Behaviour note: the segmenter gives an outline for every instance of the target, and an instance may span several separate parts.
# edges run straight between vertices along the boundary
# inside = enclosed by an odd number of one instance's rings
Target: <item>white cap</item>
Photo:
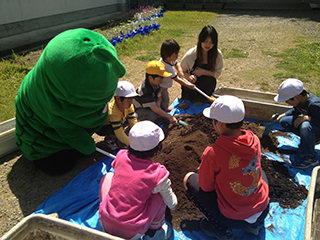
[[[278,89],[278,93],[274,98],[275,101],[280,102],[284,102],[300,94],[304,89],[303,83],[300,80],[296,79],[290,78],[282,82]]]
[[[212,103],[210,107],[204,109],[203,112],[204,116],[208,118],[215,119],[219,121],[219,122],[228,123],[235,123],[239,122],[243,120],[245,115],[245,108],[243,103],[242,100],[234,96],[228,95],[223,95],[218,98]]]
[[[140,95],[138,94],[137,94],[134,88],[133,84],[127,81],[119,81],[114,96],[127,97],[135,97]]]
[[[156,147],[164,138],[165,137],[163,131],[159,126],[152,122],[148,120],[144,120],[146,121],[141,121],[135,124],[131,129],[129,133],[129,137],[130,147],[135,150],[140,151],[147,151],[152,149]]]

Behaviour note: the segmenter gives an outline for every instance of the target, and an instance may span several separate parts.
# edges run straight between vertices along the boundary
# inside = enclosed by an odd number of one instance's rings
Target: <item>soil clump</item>
[[[164,129],[166,135],[161,153],[154,157],[153,160],[166,166],[170,173],[169,177],[172,183],[172,187],[178,199],[178,207],[175,211],[167,212],[166,217],[175,229],[180,231],[185,229],[199,231],[198,224],[193,224],[204,216],[187,198],[182,182],[186,173],[191,171],[196,172],[201,162],[201,156],[206,147],[214,143],[219,136],[214,129],[212,125],[212,120],[205,118],[201,112],[199,115],[180,115],[176,116],[177,119],[186,122],[189,126],[171,126]],[[273,161],[268,159],[262,155],[261,160],[262,169],[265,171],[269,182],[269,194],[270,202],[278,202],[281,207],[285,209],[289,208],[293,209],[299,206],[307,196],[308,192],[304,186],[298,184],[296,180],[290,174],[283,162]],[[250,130],[260,138],[261,146],[261,152],[271,152],[281,154],[281,150],[277,148],[278,145],[277,136],[286,136],[287,133],[282,131],[270,132],[267,136],[263,136],[264,127],[258,122],[253,123],[245,121],[242,128]]]

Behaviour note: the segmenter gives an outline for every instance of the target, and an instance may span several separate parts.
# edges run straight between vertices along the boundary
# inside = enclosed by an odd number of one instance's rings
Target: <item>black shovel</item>
[[[270,131],[271,131],[275,120],[278,118],[279,114],[277,113],[276,113],[271,122],[267,124],[264,131],[262,136],[264,136],[268,135]]]

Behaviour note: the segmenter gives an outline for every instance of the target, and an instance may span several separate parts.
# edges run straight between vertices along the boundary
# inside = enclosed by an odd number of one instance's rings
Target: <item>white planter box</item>
[[[2,157],[9,153],[14,151],[17,150],[17,147],[15,143],[15,118],[11,118],[13,119],[10,119],[1,123],[0,124],[0,157]]]
[[[272,93],[261,92],[252,90],[239,89],[235,88],[223,87],[217,89],[213,94],[213,96],[218,97],[224,95],[232,95],[237,97],[241,99],[245,106],[246,118],[260,121],[271,122],[271,117],[275,112],[280,114],[285,112],[291,108],[293,108],[285,103],[280,103],[273,101],[276,94]]]
[[[124,240],[122,239],[103,232],[83,226],[64,220],[50,216],[42,214],[33,214],[25,218],[14,227],[1,238],[1,240],[10,240],[33,239],[50,239],[73,240]]]
[[[320,229],[319,223],[320,217],[320,166],[318,166],[313,169],[309,188],[308,195],[306,211],[305,227],[305,231],[304,240],[312,240],[319,239]]]

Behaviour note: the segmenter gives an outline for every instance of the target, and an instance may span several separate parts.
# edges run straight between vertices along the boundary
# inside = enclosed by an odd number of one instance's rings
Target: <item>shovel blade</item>
[[[265,136],[269,134],[272,129],[273,125],[273,121],[272,123],[269,123],[267,124],[263,133],[263,136]]]
[[[178,123],[180,125],[188,126],[189,125],[185,122],[181,120],[179,120]]]
[[[271,122],[267,124],[264,131],[262,136],[265,136],[269,134],[273,127],[274,121],[278,118],[279,114],[277,113],[276,113]]]

